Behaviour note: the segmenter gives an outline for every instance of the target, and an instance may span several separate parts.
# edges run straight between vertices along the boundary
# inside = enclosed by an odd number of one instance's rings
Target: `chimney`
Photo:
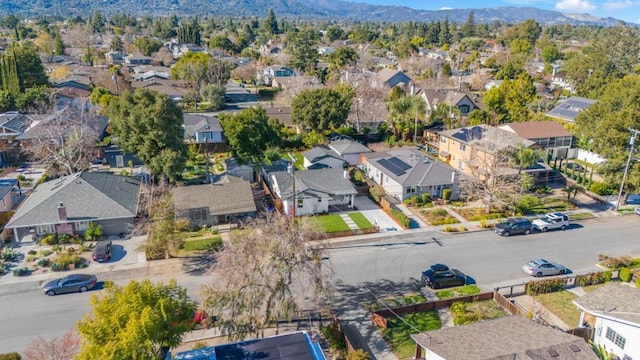
[[[66,209],[63,203],[61,201],[57,208],[58,212],[59,220],[62,222],[66,222],[67,220],[67,214]]]
[[[343,177],[348,180],[349,180],[349,174],[348,170],[345,169],[343,172]]]

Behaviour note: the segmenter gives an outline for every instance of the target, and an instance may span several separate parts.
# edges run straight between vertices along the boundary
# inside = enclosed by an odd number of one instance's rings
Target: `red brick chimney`
[[[58,212],[59,220],[62,222],[66,222],[67,220],[67,214],[66,209],[63,203],[61,201],[57,208]]]

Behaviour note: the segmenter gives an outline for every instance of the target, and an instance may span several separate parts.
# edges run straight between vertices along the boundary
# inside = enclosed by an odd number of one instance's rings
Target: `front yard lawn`
[[[579,296],[565,290],[562,291],[550,293],[542,294],[535,296],[535,300],[541,304],[550,312],[557,316],[568,326],[572,328],[577,327],[580,317],[580,312],[572,301]],[[526,309],[530,311],[534,309]]]
[[[540,205],[528,209],[528,214],[541,214],[553,212],[572,210],[576,209],[576,206],[565,198],[551,197],[543,198],[542,197]]]
[[[454,216],[450,215],[446,209],[442,208],[435,208],[433,209],[419,211],[424,217],[427,222],[431,225],[434,226],[460,223]]]
[[[415,342],[411,339],[410,334],[432,330],[441,329],[441,321],[436,311],[417,313],[404,316],[401,320],[395,317],[388,319],[388,328],[381,331],[390,345],[394,353],[401,359],[410,359],[414,354],[415,346]]]
[[[328,233],[345,231],[349,231],[349,227],[344,221],[338,214],[330,214],[328,215],[324,215],[316,216],[313,218],[316,222],[318,224],[319,230]]]
[[[436,294],[439,299],[443,299],[461,296],[474,295],[480,293],[480,289],[475,285],[465,285],[465,286],[453,288],[437,291]]]
[[[374,227],[371,223],[362,213],[358,212],[354,212],[348,214],[350,217],[356,224],[360,229],[366,229]]]
[[[193,239],[185,240],[182,247],[182,251],[194,251],[213,250],[217,250],[222,244],[222,240],[220,235],[211,235],[213,236],[197,239]]]

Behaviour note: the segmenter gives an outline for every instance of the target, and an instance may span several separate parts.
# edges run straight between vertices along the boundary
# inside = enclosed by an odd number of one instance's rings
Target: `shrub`
[[[39,244],[42,245],[54,245],[58,243],[58,239],[57,239],[55,234],[47,234],[40,239]]]
[[[440,225],[455,224],[459,223],[459,221],[455,218],[453,218],[449,217],[449,218],[433,220],[430,221],[431,225],[436,226]]]
[[[30,273],[30,269],[26,267],[22,267],[24,268],[17,268],[13,270],[13,275],[16,276],[25,276],[29,274]]]
[[[528,295],[536,295],[553,292],[559,291],[563,289],[566,283],[565,279],[557,278],[555,279],[547,279],[543,280],[531,281],[526,284],[526,291]]]
[[[341,351],[346,351],[347,347],[344,335],[340,329],[338,323],[334,321],[328,325],[322,328],[322,332],[327,340],[329,344],[330,349],[333,349]]]
[[[361,349],[357,349],[347,354],[346,359],[344,360],[371,360],[370,356],[365,350]]]
[[[613,192],[613,190],[608,184],[600,182],[594,181],[589,187],[589,191],[590,191],[597,194],[602,196],[611,195]]]
[[[83,264],[83,260],[78,255],[72,254],[61,254],[54,259],[51,268],[54,271],[60,271],[69,270],[72,264],[77,268],[82,268],[81,264]]]
[[[4,248],[2,252],[2,260],[4,260],[6,262],[13,262],[17,260],[18,258],[18,253],[17,253],[11,248]]]
[[[30,255],[36,255],[37,253],[37,251],[33,249],[29,250],[27,254]]]
[[[6,273],[7,272],[7,268],[5,263],[0,258],[0,275],[2,275]]]
[[[407,215],[402,212],[402,211],[397,209],[391,208],[389,212],[392,217],[396,220],[405,228],[409,228],[410,224],[410,220]]]
[[[488,224],[486,219],[481,219],[479,223],[479,227],[482,229],[486,229],[489,228]]]
[[[103,226],[99,224],[93,223],[95,222],[90,222],[86,231],[84,235],[86,240],[93,241],[99,240],[100,238],[103,234]]]
[[[626,282],[630,282],[633,274],[629,268],[624,267],[620,269],[619,273],[619,277],[621,281]]]
[[[37,254],[41,257],[45,257],[51,254],[52,252],[51,250],[47,249],[40,249]]]
[[[73,237],[67,234],[59,234],[58,237],[58,244],[67,244],[72,243]]]
[[[442,192],[442,199],[447,201],[450,200],[452,194],[452,190],[450,189],[444,189]]]
[[[640,288],[640,276],[638,276],[637,278],[636,276],[635,284],[636,288]]]
[[[420,195],[422,196],[421,197],[422,203],[427,203],[431,201],[431,197],[429,193],[424,193]]]
[[[611,269],[618,269],[632,265],[633,260],[631,257],[627,256],[618,257],[618,258],[608,256],[603,254],[598,254],[598,258],[602,266]]]
[[[21,356],[17,353],[15,352],[11,352],[13,353],[8,353],[0,354],[0,360],[21,360]]]
[[[32,262],[36,260],[38,258],[34,255],[27,255],[25,258],[25,262]]]
[[[541,201],[538,197],[531,195],[525,195],[518,200],[516,204],[516,211],[522,214],[525,214],[531,211],[532,209],[541,205]]]
[[[442,230],[445,232],[458,232],[458,228],[454,227],[450,225],[448,225]]]
[[[46,258],[40,258],[36,263],[38,266],[43,267],[47,267],[49,266],[51,262],[50,259]]]
[[[579,286],[583,287],[585,286],[598,284],[606,282],[606,278],[605,272],[596,272],[584,275],[580,275],[576,277],[576,284]]]

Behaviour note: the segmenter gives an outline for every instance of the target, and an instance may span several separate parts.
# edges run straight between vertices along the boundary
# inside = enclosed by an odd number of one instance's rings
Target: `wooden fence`
[[[357,229],[341,231],[336,232],[326,233],[326,237],[329,238],[334,238],[350,236],[361,235],[367,234],[376,233],[380,232],[380,228],[377,226],[373,227],[364,229]]]
[[[526,311],[523,309],[512,300],[507,298],[501,294],[496,290],[493,294],[493,300],[507,312],[512,315],[526,315]]]

